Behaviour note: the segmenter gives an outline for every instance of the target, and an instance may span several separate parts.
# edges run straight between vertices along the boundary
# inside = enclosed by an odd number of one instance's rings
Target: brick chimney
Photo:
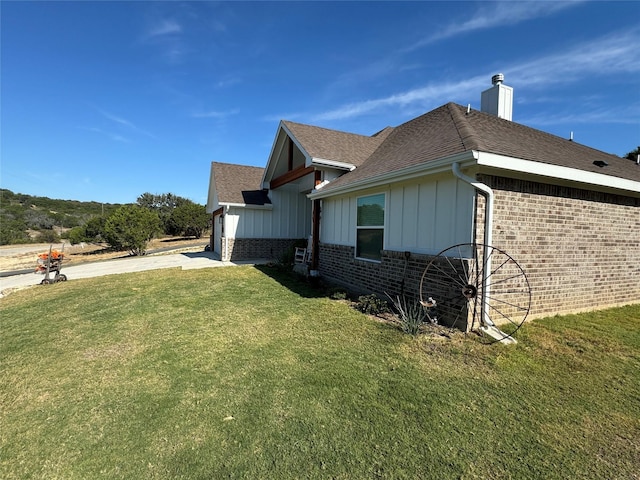
[[[510,121],[512,120],[513,98],[513,88],[503,84],[504,79],[504,75],[500,73],[492,76],[492,87],[482,92],[481,97],[481,111],[487,113],[491,114]]]

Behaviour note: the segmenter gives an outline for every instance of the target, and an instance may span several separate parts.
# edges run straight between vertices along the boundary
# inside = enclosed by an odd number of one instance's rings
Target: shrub
[[[329,292],[329,297],[334,300],[346,300],[347,298],[347,293],[344,289],[338,288],[332,288]]]
[[[173,209],[165,226],[165,233],[169,233],[176,235],[192,236],[196,238],[201,238],[204,232],[209,226],[211,221],[209,216],[206,212],[205,206],[196,204],[190,201],[186,201]]]
[[[40,211],[34,210],[28,210],[25,214],[25,220],[28,228],[35,229],[39,229],[48,230],[52,229],[55,224],[55,220],[48,214]]]
[[[84,226],[77,226],[72,228],[66,233],[66,237],[72,245],[76,245],[81,243],[85,241],[86,237],[86,231]]]
[[[134,255],[144,255],[147,244],[155,235],[161,231],[161,223],[157,213],[154,211],[134,205],[124,205],[114,212],[107,220],[105,225],[104,232],[107,241],[113,248],[121,250],[128,250]]]
[[[387,313],[389,310],[387,302],[380,298],[374,294],[370,294],[368,295],[363,295],[358,297],[358,301],[356,307],[360,311],[366,314],[374,315],[378,315],[383,313]]]
[[[394,299],[387,294],[395,308],[399,316],[400,326],[403,332],[407,333],[414,336],[418,334],[423,323],[428,320],[427,312],[419,302],[409,300],[404,296],[398,296]]]
[[[99,242],[103,240],[105,236],[104,231],[107,221],[107,217],[103,215],[99,216],[94,216],[89,219],[84,226],[84,241],[91,242]]]
[[[58,234],[53,230],[47,229],[42,229],[44,230],[40,230],[39,234],[38,239],[39,242],[48,243],[55,243],[60,241],[60,238]]]

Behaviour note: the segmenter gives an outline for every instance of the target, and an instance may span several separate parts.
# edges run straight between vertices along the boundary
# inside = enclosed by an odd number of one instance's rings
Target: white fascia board
[[[271,162],[274,157],[276,153],[276,147],[278,142],[280,131],[284,129],[284,124],[280,120],[276,133],[269,155],[267,160],[267,164],[265,167],[261,182],[261,184],[265,189],[264,185],[268,184],[266,179],[269,174],[269,167],[271,166]]]
[[[368,178],[326,191],[322,190],[315,190],[306,196],[313,200],[353,192],[367,188],[371,188],[412,179],[420,176],[429,175],[445,172],[451,172],[452,164],[457,162],[462,166],[467,166],[467,164],[474,164],[477,156],[477,151],[467,151],[461,153],[394,171]]]
[[[214,162],[211,162],[210,169],[210,176],[208,189],[207,196],[207,203],[205,207],[205,211],[209,214],[216,210],[218,206],[217,192],[215,190],[214,166]]]
[[[222,202],[221,201],[220,206],[228,207],[243,208],[251,209],[266,210],[270,210],[274,209],[272,204],[260,205],[256,205],[241,203],[236,203]]]
[[[313,157],[310,162],[310,165],[319,166],[331,167],[332,168],[350,171],[354,170],[356,168],[353,164],[345,162],[341,162]]]
[[[636,196],[640,195],[640,182],[583,170],[550,164],[504,156],[483,152],[478,152],[477,165],[487,167],[545,177],[559,179],[575,183],[579,183],[606,188],[606,189],[621,190],[629,192],[633,192]]]

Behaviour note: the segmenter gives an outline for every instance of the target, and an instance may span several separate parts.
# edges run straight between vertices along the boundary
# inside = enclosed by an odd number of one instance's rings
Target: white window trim
[[[361,261],[375,263],[381,263],[383,259],[374,259],[359,257],[357,256],[358,250],[358,231],[361,229],[365,230],[368,229],[378,229],[382,228],[383,239],[382,246],[383,251],[387,241],[387,224],[388,220],[387,218],[389,195],[387,191],[379,191],[377,192],[369,193],[365,195],[356,196],[355,209],[356,207],[355,218],[355,224],[356,230],[354,242],[354,259]],[[358,224],[358,200],[362,198],[371,197],[377,195],[384,195],[384,220],[382,226],[368,226],[360,227]]]

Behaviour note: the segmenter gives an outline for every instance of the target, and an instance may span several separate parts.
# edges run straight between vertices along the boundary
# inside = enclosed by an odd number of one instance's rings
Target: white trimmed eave
[[[414,178],[418,176],[429,175],[450,171],[453,163],[459,163],[461,168],[477,166],[484,169],[493,170],[496,175],[506,172],[524,179],[534,177],[538,181],[548,181],[553,179],[555,184],[559,182],[580,188],[587,188],[636,197],[640,197],[640,182],[583,170],[538,162],[473,150],[395,171],[357,181],[335,188],[315,190],[308,194],[308,199],[320,199],[332,196],[346,194],[368,188],[373,188],[394,182],[400,182]]]
[[[451,172],[452,164],[457,162],[464,166],[476,164],[477,151],[468,151],[462,153],[423,163],[402,169],[372,177],[367,178],[325,191],[323,189],[312,191],[307,197],[313,200],[332,196],[345,194],[367,188],[374,188],[391,183],[400,182],[414,178],[418,176],[429,175],[445,172]]]
[[[242,203],[219,202],[220,207],[229,207],[242,208],[262,210],[273,210],[273,204],[257,205]]]
[[[562,180],[571,184],[581,184],[589,187],[625,195],[631,194],[631,196],[640,197],[640,182],[583,170],[550,164],[521,159],[483,152],[477,152],[477,163],[478,167],[484,167],[506,171],[516,172],[522,174]]]
[[[306,166],[328,167],[341,170],[350,171],[355,170],[356,166],[350,163],[346,162],[342,162],[313,157],[312,158],[306,157]]]

